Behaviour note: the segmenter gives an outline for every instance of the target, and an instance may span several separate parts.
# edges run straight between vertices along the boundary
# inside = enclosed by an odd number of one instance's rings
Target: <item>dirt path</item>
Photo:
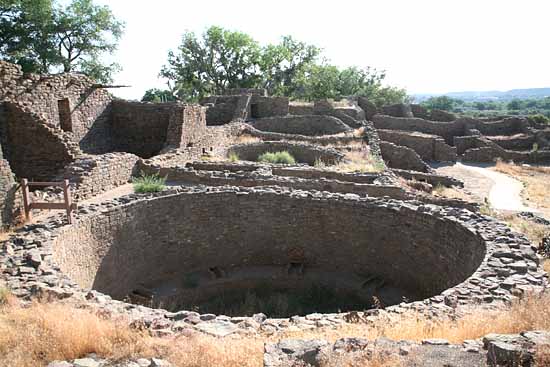
[[[464,181],[465,189],[477,200],[484,202],[486,198],[493,209],[505,211],[536,211],[535,209],[525,206],[522,199],[521,194],[524,185],[518,180],[502,173],[489,169],[492,165],[484,164],[466,164],[458,162],[454,165],[441,166],[435,167],[438,173],[458,178]]]

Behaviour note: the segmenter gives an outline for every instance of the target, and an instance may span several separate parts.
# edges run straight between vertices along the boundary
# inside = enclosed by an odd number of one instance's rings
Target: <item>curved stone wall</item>
[[[199,299],[204,295],[219,292],[222,285],[224,290],[260,280],[283,284],[287,287],[298,287],[296,277],[285,270],[293,264],[303,266],[302,280],[323,282],[324,286],[336,287],[360,294],[372,295],[365,284],[374,279],[386,285],[379,290],[384,304],[401,303],[403,296],[410,300],[418,300],[435,295],[463,281],[473,273],[485,257],[485,248],[476,235],[455,223],[404,208],[397,210],[377,203],[333,200],[324,201],[264,193],[249,193],[242,195],[224,192],[209,195],[192,194],[168,196],[149,201],[133,203],[81,221],[58,237],[54,246],[54,258],[64,272],[84,288],[92,288],[122,300],[136,289],[153,289],[167,296],[166,287],[193,294],[192,299]],[[184,280],[192,277],[197,284],[188,291]],[[330,279],[324,279],[320,274],[330,275]],[[215,273],[215,279],[211,280],[211,272]]]
[[[310,136],[314,136],[331,135],[349,131],[352,129],[339,119],[331,116],[321,115],[302,115],[298,116],[282,116],[257,119],[250,123],[252,126],[261,131],[290,134],[296,134]]]
[[[268,152],[277,153],[275,152],[287,151],[296,159],[297,163],[305,163],[313,166],[319,160],[328,165],[333,165],[345,160],[345,155],[333,149],[304,144],[284,142],[265,142],[234,145],[228,149],[228,154],[234,153],[237,154],[240,160],[251,161],[256,161],[261,154]]]
[[[215,285],[232,286],[231,279],[243,281],[243,275],[258,275],[258,270],[294,281],[301,276],[295,271],[301,268],[303,277],[326,275],[339,285],[360,293],[378,287],[399,292],[410,300],[431,296],[423,300],[387,307],[388,312],[415,311],[432,315],[455,314],[458,309],[467,312],[473,304],[498,304],[509,301],[526,291],[542,291],[547,281],[534,248],[526,238],[513,232],[504,224],[466,210],[384,199],[376,199],[314,191],[286,191],[276,187],[268,188],[195,187],[191,188],[174,188],[166,192],[148,195],[132,195],[97,205],[92,204],[79,209],[75,224],[66,226],[59,218],[25,227],[0,250],[0,276],[15,295],[28,299],[34,295],[72,299],[107,312],[125,314],[145,327],[179,330],[185,325],[201,330],[210,330],[204,322],[221,324],[235,332],[240,328],[234,325],[244,320],[187,311],[174,313],[113,300],[108,296],[88,289],[94,287],[123,298],[128,291],[154,286],[154,280],[166,286],[157,289],[165,292],[175,285],[165,280],[178,280],[195,290],[219,292]],[[281,329],[312,319],[308,316],[267,320],[269,324]],[[315,315],[315,320],[332,325],[344,322],[351,313]],[[187,274],[198,275],[193,284]]]

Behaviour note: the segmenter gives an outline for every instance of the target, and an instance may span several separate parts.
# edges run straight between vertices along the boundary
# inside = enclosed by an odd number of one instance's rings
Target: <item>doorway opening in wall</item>
[[[58,107],[60,126],[63,131],[69,132],[73,131],[71,111],[69,98],[58,100]]]
[[[259,107],[257,103],[250,105],[250,117],[253,118],[259,118]]]

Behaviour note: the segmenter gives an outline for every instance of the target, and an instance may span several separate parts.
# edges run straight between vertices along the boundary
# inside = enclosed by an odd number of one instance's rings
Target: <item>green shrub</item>
[[[532,115],[528,116],[528,120],[534,123],[541,124],[550,124],[550,119],[547,117],[541,114],[535,114],[537,115]]]
[[[240,159],[237,153],[233,152],[231,152],[230,154],[229,152],[228,158],[230,162],[238,162]]]
[[[295,158],[287,151],[279,151],[281,152],[277,152],[273,153],[269,152],[261,154],[258,158],[258,161],[264,163],[268,163],[291,164],[295,164],[296,162]]]
[[[143,173],[138,177],[134,177],[132,180],[135,192],[139,193],[158,192],[165,190],[166,177],[161,177],[157,174],[147,175]]]

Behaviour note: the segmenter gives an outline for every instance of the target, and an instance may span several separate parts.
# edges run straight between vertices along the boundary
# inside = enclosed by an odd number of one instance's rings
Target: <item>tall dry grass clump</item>
[[[261,366],[263,355],[263,340],[250,338],[245,340],[231,339],[219,339],[199,334],[190,337],[166,338],[153,337],[146,333],[129,328],[128,323],[123,320],[108,320],[90,311],[62,304],[47,304],[35,303],[27,307],[21,307],[17,302],[0,304],[0,366],[21,367],[30,367],[45,366],[50,362],[56,360],[70,360],[83,357],[91,353],[114,360],[157,357],[167,359],[177,367],[208,367],[212,366],[231,367],[244,367]]]

